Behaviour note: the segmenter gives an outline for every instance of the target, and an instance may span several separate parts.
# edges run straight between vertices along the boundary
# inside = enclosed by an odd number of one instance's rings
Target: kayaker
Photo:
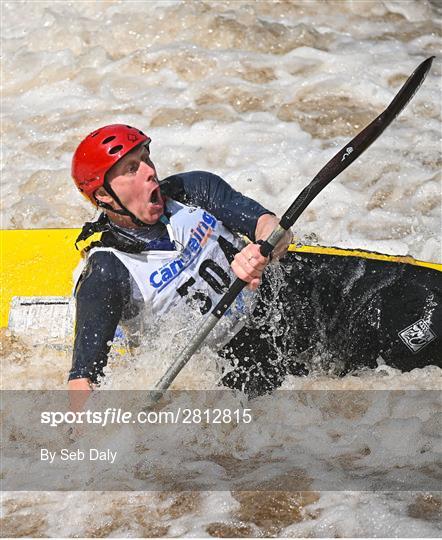
[[[220,328],[210,343],[226,361],[223,382],[226,386],[241,389],[251,396],[270,391],[281,384],[287,374],[308,375],[312,358],[320,358],[325,365],[341,374],[362,366],[376,367],[380,361],[405,370],[432,364],[441,365],[442,299],[440,273],[416,266],[351,257],[310,256],[288,253],[275,268],[276,278],[263,274],[270,261],[261,255],[257,241],[267,238],[279,219],[260,204],[234,190],[219,176],[202,171],[175,174],[160,182],[149,151],[150,138],[137,128],[116,124],[103,127],[88,135],[76,149],[72,164],[72,175],[78,188],[97,207],[104,211],[96,221],[85,224],[77,242],[86,246],[85,264],[76,286],[76,326],[72,368],[69,375],[69,390],[88,390],[100,381],[117,327],[147,317],[145,306],[155,324],[174,313],[184,318],[207,315],[236,275],[250,284],[226,315]],[[273,253],[275,261],[285,255],[292,237],[289,231]],[[278,326],[269,321],[269,312],[276,310],[279,320]],[[247,243],[238,234],[247,236],[252,242]],[[262,281],[258,295],[254,293]]]

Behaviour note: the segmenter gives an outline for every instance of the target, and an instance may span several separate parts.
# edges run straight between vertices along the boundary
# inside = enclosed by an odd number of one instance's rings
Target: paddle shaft
[[[434,57],[430,57],[421,63],[407,80],[389,105],[383,112],[348,143],[323,167],[310,183],[298,196],[282,217],[278,226],[260,247],[261,254],[266,257],[270,255],[274,248],[285,233],[297,220],[302,213],[318,194],[368,148],[383,132],[388,126],[405,107],[417,91],[423,82],[431,66]],[[206,319],[201,327],[156,385],[151,398],[155,403],[169,387],[180,371],[184,367],[225,312],[231,305],[237,296],[248,283],[237,278]]]

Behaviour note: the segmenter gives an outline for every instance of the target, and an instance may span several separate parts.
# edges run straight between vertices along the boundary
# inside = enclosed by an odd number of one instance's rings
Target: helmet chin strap
[[[96,201],[97,205],[105,209],[113,212],[119,215],[125,216],[129,217],[134,224],[138,226],[149,226],[152,225],[144,222],[138,218],[124,206],[115,192],[108,183],[105,179],[104,186],[107,192],[108,192],[121,208],[120,210],[115,209],[109,204],[99,200],[94,197]]]

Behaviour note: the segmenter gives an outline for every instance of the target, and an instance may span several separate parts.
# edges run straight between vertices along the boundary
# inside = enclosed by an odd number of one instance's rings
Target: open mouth
[[[153,204],[160,204],[161,201],[160,196],[160,192],[159,188],[156,188],[151,194],[149,202]]]

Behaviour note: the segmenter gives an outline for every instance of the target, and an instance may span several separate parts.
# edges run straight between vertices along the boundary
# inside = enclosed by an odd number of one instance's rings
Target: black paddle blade
[[[383,132],[405,107],[415,94],[423,82],[435,57],[433,55],[421,63],[410,76],[387,108],[352,140],[348,143],[325,165],[310,183],[299,195],[281,218],[280,225],[287,230],[293,225],[308,205],[319,193],[326,186],[343,171],[367,149]]]

